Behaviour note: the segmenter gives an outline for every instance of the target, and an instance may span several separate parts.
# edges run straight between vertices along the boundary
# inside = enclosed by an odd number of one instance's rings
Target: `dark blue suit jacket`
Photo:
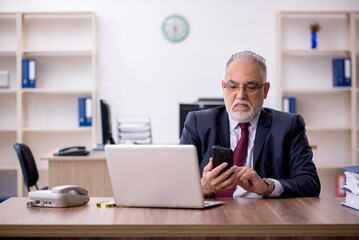
[[[320,190],[320,182],[318,177],[316,168],[312,160],[313,156],[312,150],[308,142],[305,129],[305,124],[303,118],[299,115],[282,112],[267,108],[262,108],[258,122],[254,145],[253,162],[254,169],[260,177],[277,179],[284,186],[284,191],[280,197],[310,197],[319,196]],[[228,115],[225,107],[217,107],[211,109],[191,112],[187,115],[181,139],[179,144],[191,144],[196,146],[201,174],[202,175],[204,167],[207,165],[212,154],[211,150],[213,145],[217,145],[225,147],[230,147],[229,124]]]

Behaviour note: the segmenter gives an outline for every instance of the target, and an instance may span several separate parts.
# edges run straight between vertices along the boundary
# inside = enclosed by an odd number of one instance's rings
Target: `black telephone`
[[[71,146],[73,147],[68,147],[61,149],[60,149],[58,153],[54,153],[54,156],[84,156],[89,154],[89,153],[84,146]]]

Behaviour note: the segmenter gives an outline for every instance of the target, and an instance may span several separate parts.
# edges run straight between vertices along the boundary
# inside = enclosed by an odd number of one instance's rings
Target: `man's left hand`
[[[248,166],[244,167],[238,167],[239,171],[237,173],[236,178],[237,184],[245,190],[249,192],[253,192],[262,195],[266,192],[268,187],[267,185],[257,173],[254,169]]]

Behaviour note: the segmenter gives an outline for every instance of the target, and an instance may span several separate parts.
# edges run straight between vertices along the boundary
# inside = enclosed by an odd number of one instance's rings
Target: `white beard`
[[[250,102],[249,102],[245,100],[235,100],[229,110],[226,106],[229,116],[233,119],[233,120],[240,123],[244,123],[249,122],[255,118],[256,114],[256,113]],[[250,109],[248,112],[239,112],[232,110],[234,109],[236,104],[247,104]]]

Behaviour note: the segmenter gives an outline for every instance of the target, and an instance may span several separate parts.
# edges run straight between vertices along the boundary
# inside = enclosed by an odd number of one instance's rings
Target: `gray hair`
[[[225,71],[227,71],[228,66],[234,61],[238,62],[257,63],[259,66],[263,74],[264,80],[265,82],[267,77],[267,72],[266,63],[265,59],[261,56],[251,51],[244,51],[242,52],[238,52],[232,55],[228,61],[226,65]]]

